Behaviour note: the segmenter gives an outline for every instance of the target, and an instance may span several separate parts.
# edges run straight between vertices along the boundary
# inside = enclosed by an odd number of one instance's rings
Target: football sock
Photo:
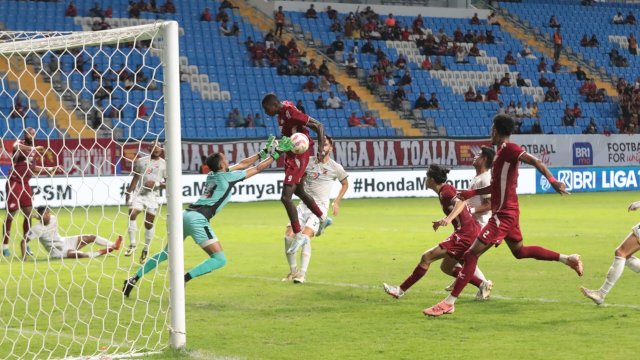
[[[419,265],[417,265],[415,269],[414,269],[412,273],[400,286],[400,288],[404,291],[406,291],[418,281],[427,273],[427,269],[424,268]]]
[[[474,274],[474,278],[475,277],[481,280],[481,281],[485,281],[486,279],[485,275],[483,273],[480,269],[479,267],[476,267]]]
[[[301,263],[300,269],[301,275],[305,275],[310,261],[311,255],[311,245],[309,241],[308,243],[302,246],[300,258],[300,265]]]
[[[547,249],[539,246],[522,246],[512,254],[518,259],[527,258],[532,258],[537,260],[552,261],[560,261],[560,254],[556,252]]]
[[[466,251],[463,257],[464,261],[463,267],[458,275],[454,285],[454,288],[451,293],[452,297],[457,298],[460,294],[464,288],[469,282],[472,278],[474,273],[477,266],[478,259],[477,255],[470,251]]]
[[[599,291],[604,295],[607,295],[621,275],[624,269],[625,262],[625,258],[616,256],[607,274],[604,282]]]
[[[640,273],[640,259],[639,259],[636,257],[632,256],[626,260],[626,266],[633,271],[637,273]]]
[[[23,233],[26,239],[26,236],[28,233],[30,229],[30,223],[29,219],[25,219],[23,222],[22,226],[23,230]]]
[[[143,266],[137,271],[136,276],[137,278],[141,278],[145,274],[157,267],[158,263],[165,261],[168,257],[168,248],[166,247],[160,252],[155,254],[145,262]]]
[[[292,231],[296,234],[300,233],[302,229],[298,219],[296,214],[296,216],[295,220],[291,220],[291,223]]]
[[[8,244],[2,244],[2,249],[5,250],[9,249],[10,248]]]
[[[206,274],[222,267],[226,264],[227,261],[223,251],[210,254],[210,258],[202,262],[188,272],[191,278],[195,278]]]
[[[452,295],[448,295],[445,299],[444,302],[450,305],[452,305],[456,303],[457,297]]]
[[[102,246],[110,247],[114,245],[114,244],[105,238],[98,236],[97,235],[94,241],[95,244]]]
[[[7,216],[4,223],[3,241],[3,245],[4,244],[8,245],[9,243],[10,234],[12,225],[12,217],[8,216]]]
[[[569,256],[568,255],[560,254],[559,259],[560,262],[564,264],[567,264],[567,260]]]
[[[146,229],[145,227],[145,244],[144,249],[148,250],[150,244],[154,237],[155,231],[155,227],[150,228],[152,229]]]
[[[311,204],[306,204],[308,207],[312,212],[315,215],[319,218],[323,218],[324,214],[323,212],[316,203],[314,200]],[[310,205],[312,206],[309,206]]]
[[[290,269],[291,274],[297,270],[296,256],[295,252],[294,254],[287,254],[286,252],[291,246],[295,238],[284,235],[286,236],[284,237],[285,243],[285,253]]]
[[[128,233],[131,247],[135,247],[136,246],[137,224],[135,220],[129,220],[128,229]]]
[[[470,283],[477,287],[479,287],[485,279],[481,279],[476,276],[475,273],[474,274],[469,282]],[[455,276],[456,278],[461,271],[463,269],[459,267],[455,267],[453,271],[454,276]]]
[[[106,254],[106,251],[98,251],[94,252],[89,252],[86,254],[90,257],[88,258],[93,258],[98,257],[102,255]]]

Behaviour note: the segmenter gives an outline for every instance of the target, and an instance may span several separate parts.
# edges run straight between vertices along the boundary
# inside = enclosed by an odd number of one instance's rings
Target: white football
[[[301,133],[295,133],[291,136],[291,140],[293,144],[293,147],[292,152],[296,154],[302,154],[306,152],[308,150],[309,146],[309,139],[305,134]]]

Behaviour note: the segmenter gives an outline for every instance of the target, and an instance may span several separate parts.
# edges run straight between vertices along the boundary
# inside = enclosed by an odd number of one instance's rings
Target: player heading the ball
[[[328,222],[327,216],[310,195],[305,192],[302,180],[310,158],[310,150],[298,155],[290,151],[285,154],[285,175],[283,191],[281,195],[281,200],[286,210],[294,234],[294,240],[287,253],[295,253],[297,249],[310,242],[309,237],[303,233],[299,220],[297,211],[292,199],[294,193],[305,204],[312,213],[320,219],[318,234],[321,234]],[[278,116],[278,122],[283,136],[289,137],[296,133],[305,134],[309,139],[309,146],[314,145],[309,136],[309,128],[317,133],[318,144],[325,144],[324,127],[319,121],[314,119],[298,110],[291,101],[280,101],[275,94],[269,93],[262,100],[262,106],[266,114],[270,116]],[[324,146],[318,146],[317,153],[317,159],[324,159]]]

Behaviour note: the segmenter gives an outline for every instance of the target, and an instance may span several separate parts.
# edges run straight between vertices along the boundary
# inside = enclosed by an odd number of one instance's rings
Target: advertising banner
[[[528,152],[542,160],[548,166],[564,167],[583,166],[640,166],[640,135],[612,135],[608,136],[602,135],[513,135],[510,140],[523,147]]]
[[[640,177],[640,167],[636,166],[634,167],[593,167],[551,168],[550,170],[556,179],[565,183],[567,191],[572,192],[591,192],[614,191],[628,191],[640,189],[639,185]],[[536,175],[536,193],[548,193],[554,191],[545,177],[538,173]]]

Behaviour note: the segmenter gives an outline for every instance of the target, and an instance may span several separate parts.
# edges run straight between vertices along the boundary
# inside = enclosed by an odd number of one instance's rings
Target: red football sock
[[[527,258],[531,258],[539,260],[552,261],[559,261],[560,257],[559,253],[555,252],[539,246],[522,246],[512,254],[518,259]]]
[[[22,225],[23,230],[23,234],[25,238],[30,229],[30,221],[27,219],[26,218],[23,222],[23,227]]]
[[[458,297],[462,291],[470,281],[473,277],[478,260],[478,258],[472,251],[467,251],[464,255],[464,264],[462,269],[459,273],[456,280],[453,291],[451,293],[452,296]]]
[[[312,202],[311,206],[308,206],[308,207],[312,212],[315,215],[319,218],[322,218],[324,214],[323,212],[316,203],[315,201],[313,202]]]
[[[406,291],[418,281],[426,274],[427,270],[422,267],[419,264],[414,270],[410,276],[400,285],[400,288],[404,291]]]
[[[482,284],[482,280],[477,277],[478,276],[473,275],[473,276],[469,282],[470,283],[477,287],[478,287]],[[454,276],[457,277],[460,272],[463,269],[459,267],[455,267],[453,271]],[[475,269],[474,272],[475,274]]]
[[[4,224],[4,228],[3,243],[4,245],[8,245],[11,231],[12,223],[12,218],[8,216],[6,217]]]
[[[300,221],[292,221],[291,224],[292,229],[295,235],[296,234],[300,232],[301,232],[301,226],[299,222]]]

